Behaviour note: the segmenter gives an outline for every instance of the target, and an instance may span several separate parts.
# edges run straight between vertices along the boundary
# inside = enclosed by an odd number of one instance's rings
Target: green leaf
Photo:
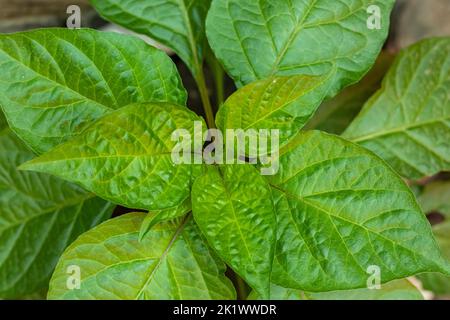
[[[442,258],[428,222],[417,204],[414,196],[402,179],[380,159],[366,149],[337,137],[316,131],[311,131],[300,134],[280,151],[280,167],[277,176],[267,176],[272,187],[278,222],[277,227],[277,243],[271,281],[280,286],[316,292],[366,287],[366,282],[371,274],[367,270],[372,266],[379,267],[382,283],[427,271],[449,272],[449,264]]]
[[[289,289],[273,285],[271,287],[271,300],[423,300],[423,297],[419,290],[406,279],[392,281],[386,284],[382,285],[380,289],[368,289],[366,288],[358,289],[327,292],[311,293],[293,289]],[[253,291],[248,298],[250,300],[258,300],[258,295]]]
[[[157,224],[163,222],[172,220],[184,216],[190,212],[191,212],[191,201],[190,197],[189,197],[179,205],[175,207],[157,211],[151,212],[145,217],[140,229],[139,240],[141,241],[150,230]]]
[[[380,89],[382,80],[392,63],[395,56],[387,52],[382,52],[375,64],[368,74],[358,83],[347,88],[332,99],[324,102],[319,108],[312,118],[304,128],[308,130],[315,129],[336,134],[340,134],[349,126],[352,121],[358,114],[367,101],[376,91]]]
[[[201,167],[189,164],[175,164],[172,159],[172,152],[178,143],[170,138],[176,129],[185,129],[194,137],[195,120],[205,126],[202,119],[185,107],[163,103],[142,103],[127,106],[105,116],[89,127],[78,136],[43,155],[21,166],[21,169],[49,173],[78,184],[105,199],[130,208],[148,210],[160,210],[177,206],[190,195],[190,186]]]
[[[8,127],[8,125],[5,118],[3,113],[0,107],[0,130],[2,130],[7,127]]]
[[[104,18],[139,33],[148,35],[158,41],[174,50],[191,70],[195,77],[200,72],[205,49],[206,40],[205,31],[205,21],[206,15],[209,9],[211,0],[162,0],[146,1],[124,0],[91,0],[90,2]]]
[[[450,277],[437,273],[426,273],[419,275],[419,278],[422,282],[424,289],[433,291],[435,294],[442,295],[446,295],[450,294]],[[434,234],[443,253],[447,259],[450,259],[450,220],[447,220],[446,222],[433,226],[433,230]]]
[[[395,0],[341,0],[337,1],[317,0],[268,0],[252,1],[230,0],[213,0],[206,24],[207,36],[212,49],[229,74],[239,86],[275,75],[296,75],[301,74],[322,75],[335,71],[329,95],[333,96],[343,88],[358,81],[369,69],[374,62],[387,36],[389,28],[389,16]],[[368,29],[367,23],[371,15],[366,10],[372,5],[378,6],[381,14],[381,29]]]
[[[272,77],[254,82],[240,89],[229,98],[221,107],[216,117],[217,127],[225,133],[225,129],[262,130],[278,129],[279,133],[280,144],[283,145],[290,139],[298,133],[298,132],[312,116],[326,95],[328,88],[325,84],[328,78],[324,77],[300,76],[287,77],[279,76]],[[255,154],[256,150],[249,151]]]
[[[419,196],[418,200],[421,205],[423,210],[425,213],[438,212],[445,215],[446,219],[450,219],[450,181],[437,181],[427,185]]]
[[[91,30],[46,29],[12,34],[0,35],[0,72],[2,76],[0,83],[0,103],[13,130],[37,153],[44,153],[79,132],[89,124],[110,111],[135,102],[160,101],[184,105],[186,101],[186,94],[175,66],[166,55],[137,38],[113,33],[105,33]]]
[[[211,166],[207,168],[206,172],[195,181],[192,191],[192,207],[195,220],[211,246],[216,250],[221,258],[254,289],[263,297],[269,297],[269,286],[275,240],[275,232],[276,218],[274,214],[270,188],[256,169],[249,165],[227,165],[219,168]]]
[[[415,179],[431,175],[443,170],[450,169],[450,100],[448,92],[450,85],[450,38],[435,38],[422,41],[401,52],[383,82],[382,89],[371,98],[358,116],[344,133],[344,137],[350,139],[375,152],[384,159],[406,178]]]
[[[142,241],[138,240],[139,230],[146,213],[131,213],[108,221],[82,235],[66,250],[58,264],[51,280],[48,299],[156,299],[160,300],[171,299],[235,299],[236,294],[230,280],[224,276],[225,266],[206,245],[192,219],[188,218],[175,222],[159,224],[152,229]],[[68,277],[67,270],[69,266],[79,266],[81,280],[79,289],[71,290],[67,288]]]
[[[76,186],[53,177],[43,174],[16,171],[16,166],[34,156],[14,134],[8,129],[4,129],[0,134],[0,289],[0,297],[7,298],[18,298],[37,291],[46,288],[52,272],[63,250],[80,234],[96,225],[111,215],[113,206]]]

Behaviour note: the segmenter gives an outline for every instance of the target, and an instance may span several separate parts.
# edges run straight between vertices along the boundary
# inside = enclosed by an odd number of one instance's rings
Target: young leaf
[[[179,205],[175,207],[148,213],[143,221],[142,225],[140,229],[139,240],[142,240],[149,231],[157,224],[165,221],[169,221],[187,215],[191,210],[191,201],[190,197],[189,197]]]
[[[156,101],[168,102],[184,105],[186,101],[186,94],[175,66],[166,55],[136,38],[115,33],[105,33],[92,30],[47,29],[13,34],[0,35],[0,72],[2,76],[0,83],[0,103],[13,130],[37,153],[44,153],[79,132],[87,125],[110,111],[135,102]]]
[[[21,169],[49,173],[78,184],[101,197],[130,208],[148,210],[160,210],[177,206],[189,196],[192,183],[199,166],[187,164],[175,164],[172,160],[172,152],[178,142],[172,140],[172,133],[177,129],[187,130],[193,136],[195,120],[203,124],[202,119],[185,107],[164,103],[142,103],[127,106],[105,116],[89,127],[78,136],[43,155],[21,166]]]
[[[91,0],[91,3],[104,18],[139,33],[148,35],[174,50],[191,70],[195,77],[200,72],[205,49],[206,40],[204,23],[210,4],[211,0],[162,0],[146,1],[124,0]]]
[[[207,167],[207,171],[195,181],[192,191],[192,207],[195,220],[208,242],[218,253],[221,258],[238,274],[263,297],[269,297],[269,286],[275,240],[275,230],[276,220],[272,204],[270,188],[256,169],[249,165],[227,165],[222,167]]]
[[[406,279],[392,281],[386,284],[382,285],[380,289],[370,289],[364,288],[360,289],[325,292],[312,293],[299,290],[283,288],[275,285],[271,285],[271,300],[423,300],[423,297],[419,290]],[[257,294],[253,291],[247,300],[258,300],[259,298]]]
[[[433,291],[435,294],[442,295],[446,295],[450,294],[450,277],[437,273],[426,273],[418,276],[421,281],[424,289]],[[438,224],[433,227],[433,232],[444,255],[448,259],[450,259],[450,220],[447,219],[446,222]]]
[[[91,228],[110,216],[113,209],[112,205],[86,192],[74,185],[44,174],[23,172],[17,171],[16,166],[34,156],[14,134],[8,129],[4,129],[0,134],[0,289],[0,298],[17,298],[33,293],[46,287],[57,261],[65,248],[81,233]]]
[[[281,145],[285,144],[288,140],[297,134],[298,132],[312,116],[326,95],[328,88],[326,84],[327,77],[301,76],[277,76],[254,82],[240,89],[229,98],[221,107],[216,117],[216,124],[224,133],[226,129],[239,129],[248,130],[253,129],[257,130],[262,129],[268,130],[277,128],[280,132],[279,136]]]
[[[450,169],[450,101],[448,91],[450,84],[450,38],[436,38],[422,41],[403,51],[398,57],[383,82],[382,89],[369,100],[359,115],[344,133],[344,137],[352,140],[373,151],[383,158],[405,177],[412,179],[416,179],[434,174],[440,171]]]
[[[358,81],[369,69],[374,62],[387,36],[389,28],[389,16],[395,0],[363,0],[359,1],[349,0],[332,1],[316,0],[277,0],[244,1],[238,0],[213,0],[207,19],[206,26],[208,40],[214,52],[238,86],[275,75],[296,75],[300,74],[323,75],[335,70],[329,95],[333,96],[341,89]],[[380,14],[379,28],[369,28],[368,23],[379,18],[368,12],[369,7],[378,9]]]
[[[280,286],[310,291],[322,291],[341,290],[365,287],[368,279],[377,269],[382,283],[427,271],[449,272],[449,263],[442,258],[427,221],[416,202],[414,196],[402,179],[380,159],[362,147],[334,136],[315,131],[300,134],[280,151],[280,167],[277,176],[267,176],[272,187],[277,217],[277,243],[271,281]]]
[[[236,294],[230,280],[224,276],[225,266],[206,245],[192,219],[188,217],[179,221],[156,225],[142,241],[138,240],[139,230],[146,213],[131,213],[108,221],[82,235],[66,250],[58,264],[51,280],[48,296],[49,299],[144,299],[153,300],[176,299],[235,299]],[[67,285],[68,277],[67,270],[68,266],[78,266],[80,271],[80,287],[76,290],[68,290]]]

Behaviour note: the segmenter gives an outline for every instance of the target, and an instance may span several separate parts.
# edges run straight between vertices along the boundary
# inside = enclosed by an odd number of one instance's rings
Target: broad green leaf
[[[186,94],[175,66],[166,55],[137,38],[113,33],[105,33],[91,30],[46,29],[20,33],[0,35],[0,72],[2,76],[0,83],[0,103],[13,130],[37,153],[45,152],[76,134],[89,124],[110,111],[135,102],[160,101],[184,105],[186,101]]]
[[[142,240],[145,236],[153,227],[159,223],[172,220],[183,216],[187,214],[191,211],[191,201],[190,197],[189,197],[179,205],[172,208],[151,212],[147,214],[143,221],[142,225],[140,229],[139,239]]]
[[[382,285],[380,289],[369,289],[365,288],[359,289],[316,293],[304,292],[300,290],[290,289],[285,288],[274,285],[271,286],[271,300],[423,300],[423,297],[419,290],[406,279],[392,281],[386,284]],[[250,300],[258,300],[258,295],[253,291],[248,298]]]
[[[65,252],[61,258],[51,279],[48,299],[124,299],[128,300],[137,299],[155,300],[180,299],[235,299],[236,294],[230,280],[224,276],[225,266],[206,245],[191,218],[184,219],[155,226],[141,242],[138,238],[139,230],[146,213],[131,213],[108,221],[80,236]],[[67,288],[68,275],[67,270],[70,266],[78,266],[81,278],[80,289],[72,290]]]
[[[427,185],[419,196],[418,200],[421,205],[423,210],[425,213],[438,212],[445,215],[446,219],[450,219],[450,181],[437,181]]]
[[[139,33],[148,35],[174,50],[187,65],[195,76],[202,72],[201,67],[204,54],[206,41],[205,30],[205,21],[206,15],[209,9],[211,0],[160,0],[146,1],[124,0],[90,0],[91,3],[104,18]]]
[[[148,210],[160,210],[177,206],[189,196],[192,182],[199,166],[188,164],[175,164],[172,160],[172,152],[178,143],[170,138],[176,129],[185,129],[193,138],[194,134],[195,121],[199,122],[205,127],[200,117],[184,107],[165,103],[142,103],[129,105],[107,115],[97,121],[76,137],[45,154],[21,166],[21,169],[49,173],[78,184],[103,198],[130,208]]]
[[[269,297],[269,286],[275,240],[275,232],[276,218],[274,214],[270,188],[256,169],[251,165],[228,165],[220,167],[208,166],[206,172],[195,181],[192,190],[192,208],[195,220],[211,246],[216,250],[221,258],[254,289],[263,297]]]
[[[332,99],[324,102],[319,108],[315,114],[305,127],[308,130],[315,129],[328,132],[329,133],[340,134],[349,126],[352,121],[358,114],[363,106],[367,101],[376,91],[380,89],[382,80],[392,63],[395,56],[387,52],[382,52],[375,64],[368,74],[358,83],[347,88]]]
[[[296,75],[300,74],[319,75],[335,72],[333,78],[329,95],[333,96],[341,89],[358,81],[369,69],[376,59],[387,36],[389,28],[389,16],[395,0],[275,0],[246,1],[236,0],[213,0],[206,24],[207,36],[212,49],[229,74],[239,86],[275,75]],[[368,22],[372,22],[374,16],[367,11],[375,5],[380,11],[380,29],[368,29]]]
[[[450,169],[450,101],[449,97],[450,77],[450,38],[435,38],[422,41],[401,52],[383,82],[382,89],[375,94],[367,103],[361,112],[344,133],[344,137],[350,139],[375,152],[384,159],[406,178],[415,179],[431,175],[443,170]]]
[[[81,233],[91,228],[110,216],[113,209],[112,205],[86,192],[74,185],[44,174],[17,171],[16,166],[30,159],[34,156],[14,134],[8,129],[4,129],[0,134],[0,297],[7,298],[17,298],[37,291],[46,288],[52,272],[63,250]]]
[[[277,227],[277,243],[271,281],[280,286],[308,291],[322,291],[341,290],[365,287],[374,265],[379,268],[382,283],[427,271],[449,272],[449,263],[442,258],[428,222],[417,204],[414,196],[402,179],[383,161],[362,147],[337,137],[316,131],[311,131],[300,134],[280,151],[280,167],[277,176],[267,176],[272,187],[278,222]]]
[[[326,95],[328,89],[326,77],[304,76],[276,76],[254,82],[240,89],[229,98],[221,107],[216,117],[216,123],[218,128],[225,132],[226,129],[261,130],[267,130],[276,129],[280,131],[279,136],[281,146],[285,144],[288,140],[297,134],[298,132],[312,116]],[[250,150],[251,153],[255,154],[256,150]]]
[[[426,290],[430,290],[439,295],[446,295],[450,294],[450,277],[441,274],[435,273],[426,273],[419,276],[419,278],[422,282],[423,286]],[[446,222],[433,226],[433,231],[436,238],[440,246],[442,251],[448,260],[450,257],[450,220],[446,220]]]

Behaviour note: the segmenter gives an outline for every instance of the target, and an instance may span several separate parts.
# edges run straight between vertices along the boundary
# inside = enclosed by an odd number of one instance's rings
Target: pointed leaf
[[[311,291],[332,291],[365,287],[370,274],[369,267],[375,266],[379,268],[382,283],[427,271],[449,272],[449,264],[442,258],[428,222],[417,204],[414,196],[402,179],[380,159],[364,148],[334,136],[315,131],[300,134],[281,150],[279,174],[267,177],[272,187],[278,222],[278,238],[271,281],[280,286]]]
[[[155,300],[180,299],[235,299],[236,294],[230,280],[224,276],[225,266],[210,250],[202,239],[196,226],[190,218],[155,226],[141,242],[138,240],[139,230],[146,213],[131,213],[108,221],[82,235],[66,250],[58,264],[50,282],[48,299],[122,299],[126,300],[137,299]],[[68,266],[79,266],[81,281],[79,289],[69,290],[66,285],[68,277],[67,270]]]
[[[177,206],[189,196],[190,188],[196,173],[201,167],[188,164],[175,164],[172,160],[172,152],[177,143],[170,138],[175,129],[184,129],[194,136],[194,122],[203,120],[185,107],[163,103],[142,103],[130,105],[107,115],[96,122],[76,137],[45,154],[21,166],[21,169],[49,173],[76,183],[101,197],[130,208],[148,210],[159,210]]]
[[[327,77],[297,76],[290,76],[288,77],[277,76],[254,82],[240,89],[229,98],[221,107],[216,117],[217,126],[224,132],[228,129],[258,130],[262,129],[267,130],[276,129],[280,131],[280,144],[283,145],[291,138],[296,135],[311,117],[326,95],[328,88],[324,83],[327,81]]]
[[[263,297],[269,297],[269,285],[275,239],[275,217],[269,187],[256,169],[249,165],[227,165],[222,167],[208,167],[205,174],[199,177],[194,183],[192,193],[192,207],[195,220],[211,246],[216,250],[221,258],[238,274]]]
[[[0,298],[17,298],[37,291],[46,288],[52,272],[60,256],[66,247],[81,233],[91,228],[110,216],[113,208],[111,204],[94,196],[74,185],[44,174],[17,171],[16,166],[34,156],[24,145],[8,128],[0,132],[0,287]]]
[[[104,18],[139,33],[145,34],[157,40],[163,44],[173,49],[189,67],[194,75],[201,71],[200,68],[204,54],[206,41],[205,30],[205,20],[210,4],[211,0],[168,0],[146,1],[124,0],[91,0],[91,3]]]
[[[186,94],[177,71],[171,60],[163,53],[136,38],[115,33],[105,33],[92,30],[47,29],[13,34],[0,35],[0,71],[3,79],[0,83],[0,103],[13,130],[37,153],[42,153],[61,143],[82,130],[88,124],[110,111],[135,102],[156,101],[169,102],[184,105],[186,101]]]
[[[143,221],[142,225],[140,229],[139,240],[142,240],[149,231],[156,225],[162,222],[169,221],[184,216],[190,212],[191,212],[191,199],[189,198],[184,201],[179,205],[175,207],[157,211],[151,212],[147,214]]]
[[[252,1],[230,0],[213,0],[206,24],[208,40],[214,52],[238,86],[275,75],[296,75],[300,74],[323,75],[336,70],[329,95],[333,96],[341,89],[360,80],[374,62],[387,36],[389,28],[389,18],[394,0],[341,0],[337,1],[319,0],[268,0]],[[369,6],[377,6],[380,12],[380,29],[369,29],[367,25],[371,16],[368,12]]]
[[[361,112],[344,133],[343,136],[356,142],[378,154],[404,176],[411,179],[415,179],[434,174],[440,171],[450,169],[450,101],[448,92],[450,85],[450,38],[436,38],[422,41],[403,51],[398,57],[383,82],[383,87],[367,103]]]

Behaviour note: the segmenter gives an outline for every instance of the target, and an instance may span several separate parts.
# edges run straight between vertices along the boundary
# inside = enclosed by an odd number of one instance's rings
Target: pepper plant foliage
[[[422,41],[400,52],[379,90],[340,137],[320,131],[302,130],[324,100],[330,99],[346,87],[357,82],[371,69],[387,36],[393,0],[170,0],[148,1],[120,0],[91,0],[92,5],[106,19],[153,38],[174,50],[187,65],[198,85],[207,121],[186,107],[187,94],[174,64],[167,55],[134,37],[91,30],[45,29],[0,36],[0,104],[6,118],[0,117],[0,296],[17,298],[47,288],[49,299],[234,299],[238,296],[231,280],[225,274],[227,265],[253,289],[250,298],[326,299],[364,297],[420,297],[406,280],[390,281],[425,272],[450,273],[450,265],[443,257],[426,218],[404,179],[415,179],[450,169],[450,38],[437,38]],[[275,175],[262,176],[260,170],[263,164],[175,164],[170,156],[177,142],[170,138],[177,128],[195,134],[195,122],[220,129],[278,129],[280,134],[279,167]],[[220,79],[220,65],[235,82],[238,90],[220,105],[215,116],[202,70],[207,60]],[[378,292],[364,292],[372,266],[380,268],[381,283],[391,282]],[[379,7],[380,28],[368,28],[368,6]],[[130,213],[108,220],[115,205],[146,212]],[[72,287],[70,278],[79,275],[79,286]]]

